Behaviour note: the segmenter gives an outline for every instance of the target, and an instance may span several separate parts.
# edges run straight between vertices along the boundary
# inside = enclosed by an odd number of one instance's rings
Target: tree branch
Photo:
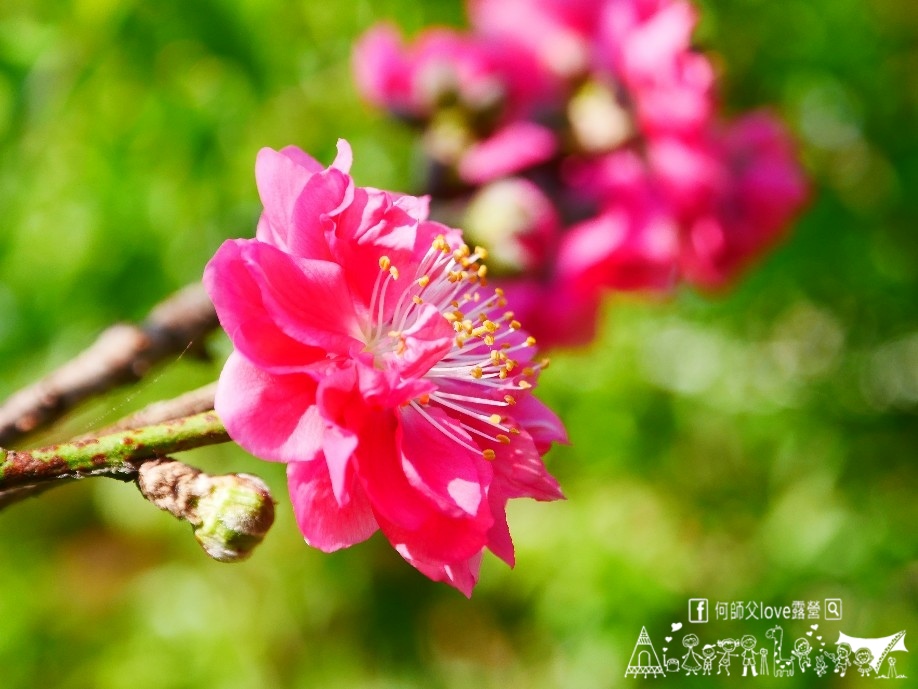
[[[161,423],[213,409],[216,383],[212,383],[170,400],[155,402],[105,428],[86,435],[76,437],[70,442],[90,439],[99,436]],[[52,482],[27,485],[0,491],[0,510],[30,497],[35,497],[54,487],[71,482],[75,477],[61,477]],[[127,481],[129,477],[122,475],[110,475]]]
[[[219,325],[215,310],[202,286],[194,283],[175,293],[155,307],[140,325],[119,324],[106,329],[89,348],[38,382],[10,396],[0,407],[0,445],[11,445],[30,433],[51,424],[81,401],[119,386],[142,379],[155,364],[190,347],[202,356],[202,339]]]
[[[54,482],[63,478],[79,478],[96,475],[119,476],[132,476],[137,470],[137,463],[143,460],[162,457],[166,454],[229,441],[229,436],[215,412],[210,411],[141,428],[122,431],[90,439],[78,440],[29,451],[0,450],[0,491]]]

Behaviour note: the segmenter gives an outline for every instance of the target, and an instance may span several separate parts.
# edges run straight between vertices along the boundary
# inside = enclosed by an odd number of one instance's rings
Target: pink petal
[[[281,248],[297,256],[327,260],[331,257],[328,233],[334,230],[334,223],[328,216],[339,213],[353,202],[355,191],[351,177],[333,167],[311,176],[293,207],[286,236],[287,242],[286,246]]]
[[[256,157],[256,179],[260,196],[265,209],[264,215],[267,220],[258,238],[280,248],[286,248],[287,235],[292,225],[291,220],[295,203],[315,170],[303,166],[289,155],[269,148],[262,148]]]
[[[523,427],[535,443],[540,454],[547,452],[551,443],[569,443],[569,439],[561,419],[546,405],[533,394],[518,396],[517,402],[512,409],[512,418]]]
[[[316,383],[311,377],[301,374],[275,375],[255,367],[235,351],[229,357],[220,376],[215,401],[215,408],[231,437],[249,452],[263,459],[288,462],[312,460],[322,447],[324,424],[315,405]]]
[[[288,487],[297,523],[308,544],[326,552],[330,552],[356,544],[369,538],[378,528],[366,496],[352,471],[348,473],[344,487],[347,499],[343,504],[337,499],[332,488],[327,466],[321,457],[310,462],[291,462],[287,467]]]
[[[406,108],[409,91],[409,67],[403,53],[402,39],[397,29],[387,24],[380,24],[367,31],[359,40],[353,49],[353,68],[358,89],[365,99],[379,107]]]
[[[557,151],[557,143],[554,133],[549,129],[531,122],[517,121],[499,130],[488,139],[474,144],[463,157],[459,165],[459,174],[462,179],[471,184],[482,184],[506,176],[549,160]]]
[[[394,547],[405,560],[423,574],[434,581],[444,582],[452,586],[464,594],[467,598],[471,597],[475,585],[478,579],[482,556],[480,552],[465,560],[452,563],[432,563],[421,560],[414,556],[405,544],[396,544]]]
[[[480,506],[477,515],[468,515],[451,497],[443,502],[448,506],[442,509],[430,496],[439,486],[422,485],[422,480],[415,470],[410,480],[406,473],[406,461],[401,450],[403,435],[393,415],[367,411],[357,451],[359,462],[358,472],[381,529],[392,544],[405,544],[415,556],[431,563],[445,563],[465,560],[481,550],[486,544],[486,534],[492,520],[485,504]],[[460,466],[458,470],[462,479],[465,469]]]
[[[286,254],[269,245],[256,241],[238,241],[241,262],[257,284],[263,303],[271,318],[289,336],[304,344],[321,348],[326,352],[348,353],[353,346],[360,343],[362,336],[353,307],[353,302],[345,283],[341,266],[331,262],[300,258]]]
[[[567,231],[559,251],[558,263],[565,276],[569,276],[583,284],[583,288],[588,290],[594,287],[610,287],[621,290],[668,290],[674,283],[678,244],[677,229],[663,209],[657,211],[652,208],[635,209],[622,205],[608,208],[599,216],[583,222]]]
[[[413,407],[404,407],[401,413],[402,462],[407,478],[413,487],[432,500],[443,514],[457,517],[478,516],[484,506],[486,486],[490,484],[492,473],[490,465],[482,456],[480,450],[469,450],[446,436],[445,431],[461,438],[468,444],[473,443],[472,439],[461,427],[458,422],[448,416],[440,409],[428,407],[424,410],[428,419]]]
[[[452,347],[455,332],[453,328],[434,305],[425,304],[416,309],[418,319],[408,328],[402,331],[405,350],[400,354],[389,355],[395,360],[401,377],[409,379],[422,377],[437,363],[441,360]]]
[[[308,172],[313,174],[321,172],[325,167],[311,156],[298,147],[290,145],[281,149],[280,153],[290,159]]]
[[[217,251],[205,268],[203,282],[215,306],[222,326],[236,347],[247,359],[260,368],[273,371],[297,370],[326,358],[325,350],[297,341],[283,331],[275,316],[265,304],[261,286],[248,268],[243,257],[244,248],[253,240],[227,240]]]
[[[353,156],[352,149],[348,141],[344,139],[338,139],[337,144],[337,155],[331,167],[337,169],[348,175],[353,162]]]

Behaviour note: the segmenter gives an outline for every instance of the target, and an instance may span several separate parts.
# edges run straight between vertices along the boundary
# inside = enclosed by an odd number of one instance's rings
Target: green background
[[[866,637],[918,630],[916,458],[918,453],[918,9],[910,0],[706,0],[697,40],[719,67],[723,109],[731,114],[770,103],[796,133],[815,189],[811,206],[789,239],[729,293],[705,295],[686,289],[667,302],[610,298],[601,339],[577,353],[556,352],[539,390],[567,421],[573,442],[546,458],[569,498],[561,504],[518,503],[509,511],[519,559],[515,572],[489,557],[472,601],[415,573],[380,539],[328,556],[305,547],[291,517],[281,466],[260,462],[229,446],[188,453],[185,460],[215,471],[246,470],[266,477],[280,499],[278,522],[264,545],[243,565],[214,564],[201,553],[185,527],[143,501],[131,486],[101,479],[79,482],[0,513],[0,686],[119,689],[206,687],[615,687],[643,681],[622,677],[641,626],[646,625],[659,653],[671,622],[686,621],[688,597],[787,605],[796,600],[842,598],[844,622],[820,624],[830,643],[838,631]],[[358,183],[407,191],[417,187],[412,134],[359,102],[350,78],[349,53],[355,37],[379,18],[391,18],[411,33],[433,22],[463,25],[460,2],[263,0],[81,0],[77,2],[3,0],[0,20],[0,398],[70,358],[113,321],[138,319],[171,290],[195,280],[223,238],[252,235],[259,210],[252,169],[259,147],[295,144],[330,162],[338,136],[352,141]],[[230,347],[221,335],[213,337],[214,364],[177,359],[138,388],[97,401],[36,442],[82,433],[143,404],[213,380]],[[765,634],[766,622],[690,624],[705,644],[728,635]],[[858,684],[860,677],[818,679],[811,673],[772,681],[786,686]],[[660,683],[724,686],[742,681],[670,676]],[[899,654],[899,670],[918,678],[915,654]],[[806,624],[786,623],[788,638],[804,635]]]

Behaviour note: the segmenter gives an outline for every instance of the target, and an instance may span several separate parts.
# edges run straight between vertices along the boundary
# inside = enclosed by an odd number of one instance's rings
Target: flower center
[[[478,246],[472,251],[465,243],[452,250],[442,235],[436,237],[388,316],[386,302],[392,283],[404,278],[386,255],[379,259],[380,270],[372,293],[366,334],[367,348],[378,362],[386,354],[404,355],[408,350],[405,333],[416,324],[425,305],[433,306],[452,326],[455,333],[452,348],[422,376],[438,385],[435,391],[407,403],[453,441],[490,459],[495,457],[495,450],[477,444],[510,443],[511,436],[520,432],[510,418],[500,413],[503,408],[516,404],[516,394],[531,388],[538,371],[548,365],[547,359],[533,365],[531,361],[535,339],[525,334],[511,311],[501,311],[508,305],[501,289],[485,290],[487,267],[480,263],[486,256],[486,251]],[[428,412],[431,407],[441,409],[457,421],[464,433],[460,435],[453,427],[447,428]]]

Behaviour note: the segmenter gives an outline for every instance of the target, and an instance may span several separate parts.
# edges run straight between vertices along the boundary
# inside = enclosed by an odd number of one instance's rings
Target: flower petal
[[[304,344],[322,348],[324,352],[347,353],[362,337],[353,306],[353,301],[344,282],[343,269],[335,263],[292,256],[260,241],[240,242],[240,258],[257,284],[263,302],[273,321],[289,336]]]
[[[467,598],[471,597],[474,587],[477,582],[483,553],[480,552],[465,560],[447,564],[443,563],[431,563],[416,558],[405,544],[398,544],[394,547],[405,560],[423,574],[434,581],[445,582],[462,592]]]
[[[448,477],[450,472],[461,481],[471,477],[470,468],[459,459],[457,467],[446,467],[442,470],[424,467],[424,474],[417,468],[422,461],[407,462],[401,449],[404,437],[399,420],[393,414],[368,411],[357,451],[359,462],[358,472],[381,529],[392,544],[405,544],[414,556],[430,563],[447,563],[465,560],[486,546],[486,534],[492,522],[486,501],[471,496],[467,485],[453,485],[454,495],[450,495]],[[438,458],[435,452],[428,452],[427,462],[436,462]],[[477,500],[477,512],[473,515],[467,512]],[[457,499],[463,502],[464,507],[459,506]]]
[[[322,169],[318,163],[305,153],[293,147],[289,147],[280,152],[267,148],[261,149],[257,155],[255,170],[257,186],[265,210],[263,216],[266,222],[260,223],[258,238],[280,248],[286,248],[293,211],[296,202],[310,178]]]
[[[359,482],[355,478],[353,471],[348,472],[345,488],[348,499],[342,506],[333,492],[326,462],[320,457],[314,461],[289,463],[287,470],[288,487],[297,523],[308,544],[326,552],[330,552],[353,545],[370,537],[378,528],[368,501]]]
[[[304,374],[275,375],[256,367],[235,351],[228,359],[219,380],[215,400],[215,409],[226,427],[230,437],[251,453],[263,459],[279,461],[306,461],[314,458],[322,446],[324,424],[315,405],[317,384],[312,378]],[[270,415],[264,412],[270,408]]]
[[[402,466],[411,485],[431,499],[443,514],[458,517],[470,516],[475,518],[485,506],[486,487],[490,484],[492,473],[490,465],[483,457],[480,450],[469,450],[447,436],[447,432],[469,444],[473,442],[470,435],[463,430],[457,420],[451,418],[442,410],[432,407],[425,408],[426,419],[416,408],[406,407],[401,411],[401,436]]]
[[[221,324],[236,348],[252,363],[263,370],[279,372],[301,369],[327,357],[325,351],[296,340],[284,331],[273,314],[265,303],[260,282],[250,271],[243,256],[244,248],[253,240],[227,240],[217,251],[205,268],[203,280],[206,289],[216,309]]]

